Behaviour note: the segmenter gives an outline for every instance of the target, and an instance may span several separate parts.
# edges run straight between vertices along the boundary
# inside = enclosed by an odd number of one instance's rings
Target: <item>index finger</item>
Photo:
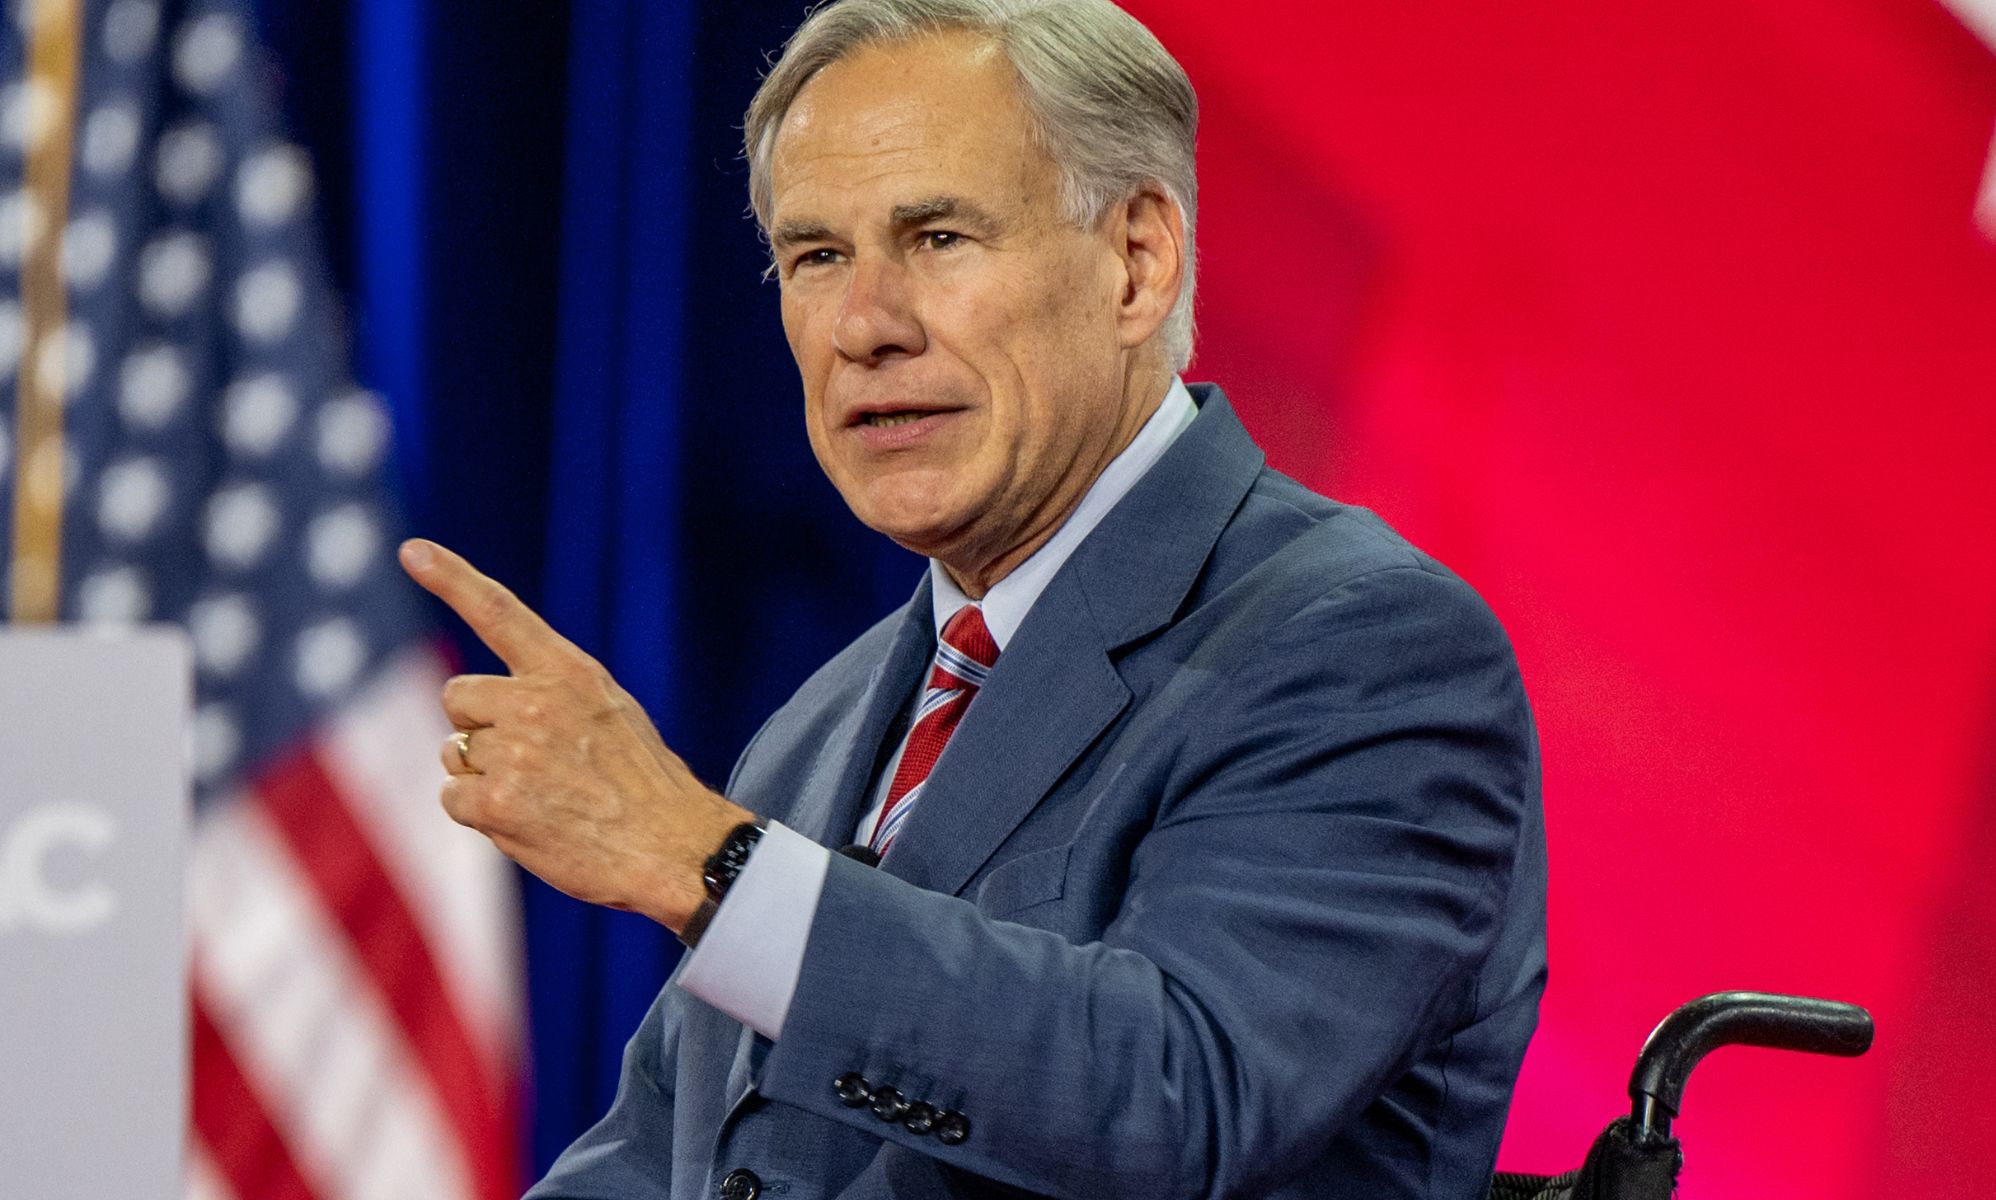
[[[451,608],[515,675],[547,670],[566,665],[582,652],[501,584],[478,571],[467,560],[442,546],[424,539],[408,539],[399,550],[400,563],[412,579]]]

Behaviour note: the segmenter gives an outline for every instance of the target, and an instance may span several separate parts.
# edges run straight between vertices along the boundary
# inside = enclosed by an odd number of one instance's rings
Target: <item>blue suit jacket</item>
[[[1506,636],[1472,590],[1364,510],[1332,503],[1269,469],[1217,389],[1200,386],[1201,414],[1054,577],[995,666],[880,870],[834,856],[783,1035],[773,1044],[669,983],[631,1043],[613,1110],[562,1157],[533,1198],[716,1197],[730,1172],[746,1168],[765,1197],[958,1197],[1036,1193],[1101,1200],[1182,1197],[1483,1197],[1543,984],[1544,857],[1535,732]],[[812,676],[747,747],[729,787],[735,800],[833,846],[847,842],[934,644],[927,581],[910,601]],[[833,1081],[850,1074],[967,1117],[970,1134],[953,1147],[842,1103]]]

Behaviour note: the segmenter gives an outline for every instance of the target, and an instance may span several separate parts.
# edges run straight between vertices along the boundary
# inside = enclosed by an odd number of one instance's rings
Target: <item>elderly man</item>
[[[1471,590],[1364,511],[1329,502],[1268,469],[1218,389],[1177,379],[1190,353],[1196,102],[1185,74],[1145,29],[1104,0],[841,0],[806,20],[757,94],[746,125],[754,208],[768,235],[815,455],[860,519],[932,561],[913,598],[820,670],[749,744],[723,797],[695,780],[604,670],[442,547],[410,542],[404,564],[500,653],[512,676],[452,680],[445,806],[530,869],[575,896],[652,915],[695,946],[629,1045],[619,1098],[532,1195],[575,1198],[1068,1196],[1481,1197],[1543,984],[1543,855],[1534,731],[1505,636]]]

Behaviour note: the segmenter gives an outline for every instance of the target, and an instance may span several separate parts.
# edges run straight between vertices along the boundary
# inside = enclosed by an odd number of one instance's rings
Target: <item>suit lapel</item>
[[[824,750],[808,775],[789,817],[782,823],[833,849],[851,843],[856,825],[867,808],[876,764],[885,739],[932,657],[934,640],[930,585],[926,571],[914,596],[903,610],[885,659],[876,664],[849,709],[825,741]]]
[[[782,823],[829,848],[850,844],[857,823],[867,809],[875,765],[885,738],[932,656],[934,637],[929,579],[925,571],[915,594],[902,611],[886,656],[874,666],[846,713],[825,740],[824,751],[806,775],[799,796]],[[733,1122],[752,1090],[771,1043],[744,1026],[726,1084],[727,1122]]]
[[[1039,622],[1040,607],[1064,588],[1057,576],[997,664],[923,786],[922,797],[883,863],[883,868],[921,886],[946,893],[957,893],[1010,831],[1018,825],[1074,761],[1129,702],[1130,692],[1110,663],[1096,630],[1088,621]]]
[[[1075,551],[1040,596],[939,759],[882,868],[921,886],[952,895],[961,891],[999,846],[1131,701],[1131,692],[1114,666],[1114,652],[1171,623],[1221,533],[1251,486],[1265,461],[1216,387],[1196,385],[1201,414]]]

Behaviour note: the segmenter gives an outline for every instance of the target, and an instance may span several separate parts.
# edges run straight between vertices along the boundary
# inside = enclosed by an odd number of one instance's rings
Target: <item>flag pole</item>
[[[26,92],[27,123],[26,202],[22,207],[24,257],[21,276],[24,351],[18,362],[15,489],[10,573],[9,617],[15,623],[53,623],[59,614],[64,462],[63,399],[66,380],[65,345],[66,300],[61,272],[61,245],[67,217],[78,80],[80,0],[30,0],[31,34]]]

